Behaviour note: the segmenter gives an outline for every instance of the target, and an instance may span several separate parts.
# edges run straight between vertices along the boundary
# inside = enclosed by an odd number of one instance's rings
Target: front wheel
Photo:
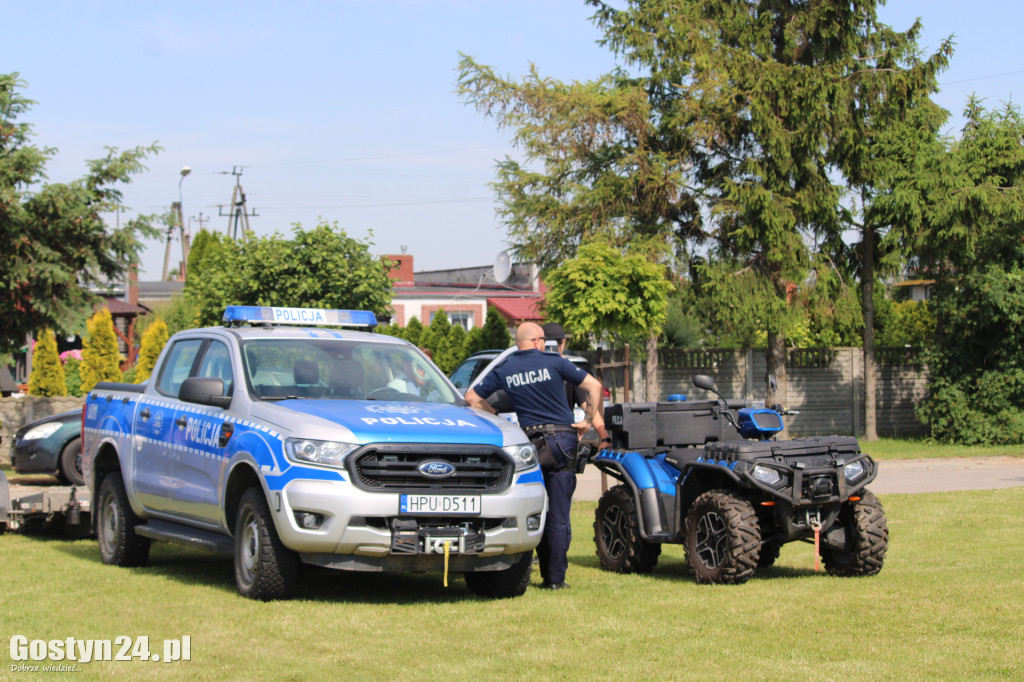
[[[248,488],[239,502],[234,531],[234,569],[238,591],[243,596],[253,599],[267,601],[284,598],[290,595],[297,582],[298,566],[298,556],[282,544],[279,538],[262,491],[256,488]]]
[[[661,544],[649,542],[643,539],[640,534],[637,509],[629,488],[621,483],[605,492],[600,499],[595,513],[594,534],[596,549],[602,567],[606,570],[621,573],[648,573],[656,566],[662,549]]]
[[[831,575],[843,577],[857,577],[877,574],[881,570],[888,547],[888,533],[886,517],[881,502],[869,491],[864,489],[858,502],[845,502],[840,511],[837,523],[845,532],[845,540],[842,547],[821,545],[821,555],[826,571]]]
[[[740,584],[750,579],[757,567],[761,539],[756,514],[750,502],[727,490],[713,490],[700,495],[690,509],[685,520],[686,533],[684,543],[688,564],[698,584]]]
[[[60,458],[60,470],[61,478],[74,485],[81,486],[85,485],[85,480],[82,468],[81,443],[81,438],[75,438],[66,444],[62,451]]]
[[[131,509],[120,473],[114,472],[106,475],[100,484],[97,504],[94,511],[96,515],[96,529],[101,559],[105,564],[125,567],[142,566],[147,563],[150,546],[150,539],[135,534],[135,526],[139,520]]]
[[[509,569],[493,571],[481,571],[465,573],[465,578],[468,589],[475,594],[484,597],[501,599],[522,596],[528,588],[532,567],[532,551],[524,553]]]

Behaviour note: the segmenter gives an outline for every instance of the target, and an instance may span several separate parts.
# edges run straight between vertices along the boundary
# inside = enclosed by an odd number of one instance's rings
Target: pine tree
[[[452,351],[449,339],[450,325],[447,315],[443,309],[438,309],[434,314],[431,323],[420,338],[418,345],[431,351],[435,365],[447,374],[454,370],[457,360]]]
[[[423,346],[423,336],[425,332],[425,328],[421,322],[417,317],[413,316],[406,325],[402,338],[417,346]]]
[[[459,362],[466,357],[465,349],[467,340],[467,334],[464,328],[459,324],[452,324],[448,336],[448,340],[451,354],[453,359],[451,369],[446,371],[450,373],[457,367]]]
[[[87,335],[83,343],[83,360],[81,368],[83,394],[89,392],[98,383],[104,381],[119,381],[123,378],[119,366],[120,360],[116,336],[110,311],[104,307],[93,315],[87,323]]]
[[[58,354],[55,336],[53,330],[45,330],[40,336],[36,345],[33,357],[33,366],[29,381],[28,391],[30,395],[44,397],[62,396],[67,395],[64,370]]]
[[[159,355],[169,338],[169,333],[166,323],[158,316],[142,335],[139,357],[136,365],[134,377],[135,383],[141,383],[150,377]]]

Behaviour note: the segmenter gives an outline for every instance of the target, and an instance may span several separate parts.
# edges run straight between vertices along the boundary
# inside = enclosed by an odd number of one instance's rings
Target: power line
[[[996,78],[1015,75],[1024,74],[1024,70],[1019,70],[1010,72],[970,78],[953,81],[945,81],[940,83],[940,85],[950,85],[976,81]]]

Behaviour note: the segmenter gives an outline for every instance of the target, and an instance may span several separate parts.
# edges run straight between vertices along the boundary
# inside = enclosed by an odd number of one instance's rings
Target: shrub
[[[104,308],[94,314],[87,324],[87,335],[83,342],[81,374],[82,376],[81,389],[83,393],[87,393],[98,383],[104,381],[119,381],[123,378],[119,367],[120,358],[111,315],[108,309]]]
[[[64,369],[58,355],[55,336],[52,330],[44,330],[35,346],[33,357],[33,366],[29,381],[28,393],[33,396],[50,397],[67,395],[67,389]]]

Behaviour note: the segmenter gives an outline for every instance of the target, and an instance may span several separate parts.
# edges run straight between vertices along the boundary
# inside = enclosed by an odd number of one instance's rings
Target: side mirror
[[[232,396],[224,396],[224,381],[220,378],[198,377],[192,377],[184,380],[179,391],[179,399],[183,401],[188,402],[225,408],[230,407]]]
[[[696,387],[705,390],[710,391],[717,394],[718,392],[713,378],[707,375],[695,375],[693,378],[693,382]]]

